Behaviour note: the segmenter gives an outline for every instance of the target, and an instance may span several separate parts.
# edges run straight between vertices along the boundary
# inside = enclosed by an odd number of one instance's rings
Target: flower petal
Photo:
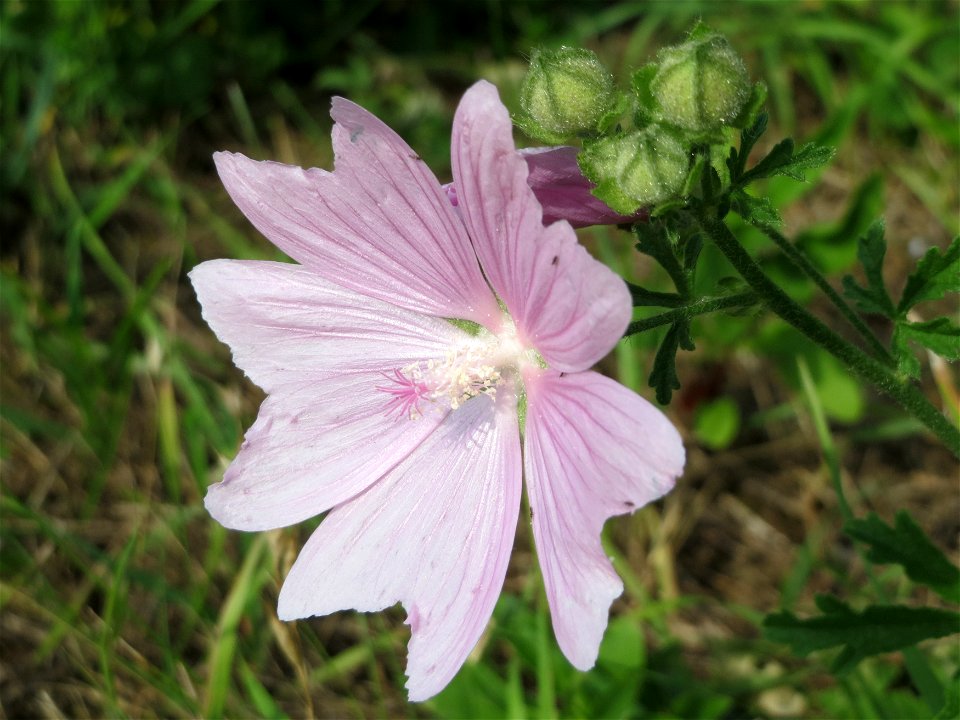
[[[582,173],[577,162],[578,149],[570,146],[521,148],[517,151],[527,164],[528,172],[527,181],[542,209],[542,224],[548,225],[559,220],[566,220],[575,228],[606,224],[618,224],[647,219],[648,213],[645,208],[632,217],[620,215],[592,194],[593,184]],[[458,206],[456,186],[452,182],[441,186],[454,207]]]
[[[450,346],[467,335],[446,321],[422,315],[337,287],[306,267],[288,263],[257,261],[213,260],[197,266],[189,273],[202,306],[203,317],[220,339],[232,347],[235,363],[259,386],[270,394],[290,387],[299,392],[304,381],[330,374],[361,371],[387,372],[424,359],[441,358]]]
[[[551,366],[563,371],[578,371],[589,367],[613,348],[631,318],[631,298],[624,282],[604,265],[594,260],[578,242],[570,225],[562,221],[543,228],[541,208],[527,182],[527,166],[513,145],[510,118],[493,85],[482,80],[467,91],[457,110],[453,127],[452,163],[459,208],[487,278],[506,305],[523,340],[537,348]]]
[[[543,224],[547,225],[557,220],[566,220],[574,227],[631,222],[646,216],[646,211],[634,217],[619,215],[591,193],[595,186],[582,174],[577,161],[578,148],[569,146],[526,148],[519,151],[526,163],[529,173],[527,181],[542,208]]]
[[[249,531],[270,529],[291,525],[321,513],[363,491],[417,448],[438,426],[447,412],[429,412],[415,420],[387,409],[388,397],[378,388],[386,383],[382,374],[366,372],[319,378],[310,377],[299,390],[270,395],[263,404],[256,422],[247,432],[241,450],[224,474],[223,481],[210,487],[204,502],[211,515],[226,527]]]
[[[490,617],[504,579],[516,526],[520,495],[521,461],[514,394],[498,391],[496,401],[486,395],[477,396],[452,413],[418,450],[363,494],[332,510],[305,546],[281,589],[278,612],[281,619],[293,619],[351,608],[375,612],[400,601],[406,609],[412,632],[407,669],[410,700],[421,701],[439,692],[455,674],[479,638]]]
[[[528,401],[525,431],[525,472],[535,540],[557,641],[574,667],[584,670],[593,666],[607,621],[610,603],[622,592],[622,584],[601,547],[600,533],[607,517],[631,512],[668,492],[684,466],[684,450],[677,431],[662,413],[639,396],[610,379],[593,372],[571,374],[534,370],[523,374]]]
[[[343,287],[423,313],[486,323],[500,319],[497,305],[484,280],[465,231],[435,176],[415,153],[397,134],[369,112],[342,98],[334,98],[331,115],[336,122],[332,133],[336,160],[335,172],[251,160],[239,154],[217,153],[214,157],[222,182],[239,208],[268,239],[297,261]]]
[[[205,502],[210,513],[226,527],[248,530],[268,529],[288,525],[323,512],[360,492],[402,460],[428,436],[442,420],[443,413],[431,411],[415,422],[390,410],[391,395],[379,389],[390,384],[388,374],[411,363],[440,357],[466,335],[446,321],[413,313],[333,286],[303,266],[284,263],[221,260],[204,263],[190,272],[206,319],[221,339],[231,346],[236,364],[270,394],[221,483],[211,486]]]

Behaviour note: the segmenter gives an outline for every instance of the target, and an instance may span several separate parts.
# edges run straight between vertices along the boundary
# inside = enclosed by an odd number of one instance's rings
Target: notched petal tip
[[[473,399],[451,415],[416,451],[366,491],[333,508],[307,542],[286,578],[278,601],[278,616],[288,620],[352,608],[361,611],[380,610],[400,602],[407,610],[411,631],[407,667],[409,698],[420,702],[440,692],[458,671],[486,627],[502,585],[512,545],[521,492],[521,455],[515,411],[508,419],[495,414],[492,402]]]
[[[561,649],[575,667],[586,670],[594,664],[608,619],[609,606],[624,588],[599,540],[603,526],[608,517],[631,512],[665,494],[673,487],[683,467],[684,451],[678,432],[661,412],[630,390],[594,372],[562,374],[549,370],[524,375],[528,401],[525,443],[525,471],[534,535],[556,636]]]

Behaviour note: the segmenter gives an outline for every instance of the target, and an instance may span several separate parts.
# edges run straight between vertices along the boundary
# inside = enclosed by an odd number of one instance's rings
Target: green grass
[[[586,43],[624,77],[702,16],[746,55],[753,77],[767,81],[776,132],[839,145],[838,160],[817,185],[770,181],[768,190],[812,256],[836,278],[852,268],[854,236],[885,206],[896,272],[904,270],[910,240],[942,245],[958,228],[958,3],[709,3],[465,3],[456,33],[440,3],[327,2],[308,12],[233,2],[10,2],[0,5],[0,332],[0,470],[3,474],[0,525],[0,712],[6,716],[129,717],[775,717],[785,707],[804,717],[908,717],[924,708],[898,655],[871,660],[841,682],[828,675],[829,654],[804,661],[759,638],[759,619],[781,605],[809,611],[813,591],[829,588],[856,602],[869,596],[863,563],[836,540],[842,514],[829,483],[842,482],[853,510],[913,508],[922,525],[955,554],[956,465],[892,409],[768,318],[715,316],[697,320],[698,351],[681,356],[682,389],[669,412],[686,431],[690,468],[677,490],[658,506],[609,523],[604,542],[625,582],[594,672],[579,674],[563,659],[553,638],[527,525],[521,524],[507,586],[481,645],[445,692],[423,705],[407,705],[402,685],[407,633],[399,608],[374,616],[348,614],[285,625],[274,616],[279,585],[314,523],[255,536],[224,530],[206,514],[201,499],[233,457],[261,399],[202,321],[185,273],[205,258],[279,256],[235,211],[215,177],[210,153],[235,148],[261,157],[330,167],[327,106],[331,93],[349,96],[379,114],[409,140],[441,177],[449,176],[449,123],[460,92],[479,76],[496,80],[509,103],[516,96],[525,56],[534,44]],[[667,280],[637,259],[620,233],[590,229],[582,238],[626,278],[668,291]],[[605,367],[643,395],[660,330],[620,344]],[[692,432],[702,407],[720,398],[743,418],[733,436],[709,447]],[[771,244],[757,234],[751,245],[795,296],[814,298],[813,291],[775,261]],[[938,677],[957,671],[957,649],[947,641],[922,650]],[[897,574],[876,578],[889,595],[931,601]],[[704,284],[733,273],[713,257]],[[819,397],[824,412],[810,416],[805,399]],[[829,473],[819,468],[819,448],[829,451]],[[797,372],[798,353],[810,375]]]

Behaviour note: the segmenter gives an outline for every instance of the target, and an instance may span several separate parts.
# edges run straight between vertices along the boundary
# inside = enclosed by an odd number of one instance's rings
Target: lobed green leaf
[[[778,228],[784,224],[779,212],[770,199],[766,197],[757,197],[750,195],[740,188],[731,193],[731,205],[734,211],[750,224],[757,226],[764,226]]]
[[[637,250],[652,257],[661,264],[673,281],[680,295],[685,298],[689,296],[689,286],[687,276],[675,252],[676,240],[675,233],[668,229],[666,223],[658,221],[638,224],[635,229],[638,240],[636,246]]]
[[[777,174],[785,175],[799,181],[806,181],[804,171],[821,167],[829,163],[834,156],[836,151],[834,147],[823,146],[813,143],[807,143],[794,153],[788,162],[776,170]]]
[[[766,130],[768,123],[768,114],[764,112],[759,114],[754,123],[749,127],[743,130],[741,134],[741,141],[739,150],[731,147],[730,156],[727,162],[731,177],[731,181],[735,183],[739,181],[744,172],[749,155],[756,143]]]
[[[806,180],[804,171],[820,167],[828,163],[833,157],[835,153],[835,148],[808,143],[795,150],[795,145],[792,139],[788,138],[781,141],[762,159],[750,170],[744,173],[740,178],[738,183],[741,187],[758,179],[770,177],[777,175],[785,175],[797,180],[802,181]]]
[[[859,238],[857,251],[858,257],[863,267],[867,281],[866,287],[862,287],[849,275],[843,278],[844,294],[854,302],[860,310],[867,313],[880,315],[893,319],[896,315],[896,311],[885,287],[882,270],[886,249],[886,243],[884,235],[884,224],[882,220],[878,220],[873,223],[865,234]]]
[[[960,328],[947,317],[940,317],[933,320],[924,322],[914,322],[900,321],[895,329],[895,336],[894,345],[905,348],[905,342],[910,341],[917,342],[938,355],[948,360],[955,361],[960,359]]]
[[[960,616],[955,612],[932,608],[913,608],[895,605],[888,606],[872,605],[858,613],[836,598],[828,596],[818,596],[817,603],[823,615],[803,620],[788,612],[770,614],[763,622],[764,634],[770,640],[789,644],[796,653],[803,655],[819,650],[842,646],[842,650],[833,662],[832,673],[841,674],[851,671],[861,660],[874,655],[908,648],[923,640],[947,636],[960,631]]]
[[[791,138],[786,138],[775,145],[767,155],[763,158],[752,168],[741,177],[741,186],[755,180],[776,175],[779,169],[789,163],[793,155],[794,142]]]
[[[690,325],[689,320],[685,319],[676,322],[670,326],[656,354],[652,371],[649,380],[649,386],[655,389],[657,401],[661,404],[666,405],[671,401],[673,391],[679,389],[681,385],[676,370],[676,353],[681,347],[686,350],[693,350],[694,346],[690,333]]]
[[[943,253],[937,248],[931,248],[920,261],[916,269],[908,278],[899,304],[897,308],[898,314],[903,315],[911,308],[920,302],[940,299],[950,292],[960,292],[960,237],[956,237]]]
[[[960,570],[949,561],[944,553],[934,544],[906,511],[901,510],[895,517],[895,524],[891,527],[872,512],[867,518],[854,520],[844,525],[844,532],[852,538],[868,545],[867,559],[871,562],[881,564],[901,564],[910,580],[934,589],[942,598],[960,605]]]

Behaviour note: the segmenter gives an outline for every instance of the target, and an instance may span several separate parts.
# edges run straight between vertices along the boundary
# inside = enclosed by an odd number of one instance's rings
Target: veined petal
[[[438,426],[448,411],[427,412],[416,420],[388,409],[389,396],[380,390],[386,381],[380,373],[365,372],[322,377],[312,376],[297,389],[291,388],[269,396],[261,407],[257,421],[247,432],[239,453],[227,469],[221,482],[211,486],[204,501],[209,513],[225,527],[249,531],[270,529],[291,525],[321,513],[363,491],[417,448]]]
[[[593,225],[626,223],[648,218],[646,209],[631,217],[619,215],[591,193],[594,185],[581,172],[577,162],[578,149],[570,146],[521,148],[517,151],[527,164],[528,172],[527,181],[542,209],[542,224],[548,225],[559,220],[567,220],[574,229]],[[456,186],[452,182],[441,186],[453,206],[458,207]]]
[[[574,227],[631,222],[646,216],[646,212],[631,217],[620,215],[610,208],[591,192],[595,186],[582,174],[577,161],[578,149],[570,146],[525,148],[518,151],[526,162],[529,174],[527,180],[542,208],[543,224],[547,225],[557,220],[566,220]]]
[[[278,603],[281,619],[293,619],[350,609],[375,612],[400,601],[407,610],[411,633],[407,671],[410,700],[421,701],[439,692],[456,673],[479,638],[491,614],[503,582],[514,536],[520,497],[521,466],[515,395],[505,389],[494,398],[480,394],[449,415],[444,422],[414,453],[363,494],[332,510],[304,547],[283,586]]]
[[[221,179],[237,206],[268,239],[297,261],[342,287],[425,314],[474,320],[481,323],[498,322],[500,313],[481,273],[466,232],[435,177],[415,152],[393,131],[373,115],[345,99],[335,98],[332,106],[335,173],[270,162],[256,162],[238,154],[218,153],[214,156]]]
[[[424,316],[341,288],[323,279],[310,268],[284,262],[213,260],[197,266],[189,273],[202,307],[203,317],[220,339],[232,348],[235,363],[258,385],[271,394],[292,386],[299,392],[305,379],[356,371],[388,372],[414,362],[440,357],[466,334],[442,319]]]
[[[513,145],[511,120],[493,85],[482,80],[469,89],[458,107],[453,125],[452,158],[454,180],[461,213],[487,278],[506,305],[517,326],[522,341],[535,347],[552,367],[565,371],[585,370],[610,351],[625,330],[631,316],[631,298],[623,280],[587,253],[566,221],[543,227],[541,208],[527,182],[527,165]]]
[[[610,603],[622,592],[622,584],[601,547],[600,534],[606,518],[633,511],[668,492],[683,468],[685,454],[679,435],[667,418],[644,399],[612,380],[593,372],[563,374],[552,371],[530,370],[524,376],[528,402],[525,431],[525,468],[535,541],[556,637],[561,648],[574,667],[585,670],[593,666],[607,621]]]

